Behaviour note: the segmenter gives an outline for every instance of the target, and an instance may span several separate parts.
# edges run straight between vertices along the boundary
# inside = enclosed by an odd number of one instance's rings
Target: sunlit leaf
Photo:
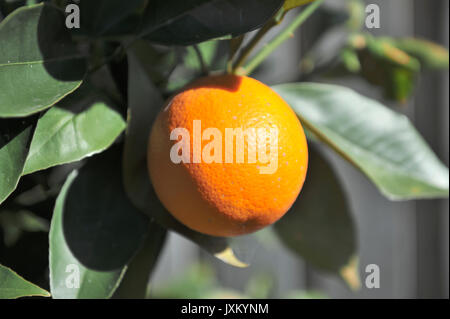
[[[108,298],[112,296],[126,270],[128,263],[138,250],[146,235],[148,220],[129,201],[123,190],[121,171],[121,148],[113,148],[89,160],[85,166],[70,175],[59,195],[55,206],[50,233],[50,280],[52,296],[56,298]]]
[[[30,149],[25,165],[23,174],[27,174],[50,167],[57,165],[73,162],[102,151],[109,147],[125,128],[125,122],[119,114],[108,106],[108,102],[94,95],[76,99],[70,99],[66,102],[51,109],[39,119],[31,144]]]
[[[449,172],[447,167],[440,161],[406,117],[391,110],[374,100],[362,96],[347,88],[331,85],[311,83],[291,83],[273,87],[291,106],[308,129],[369,177],[384,195],[393,200],[401,200],[423,198],[447,197],[449,192]]]
[[[2,203],[13,191],[17,186],[19,180],[23,172],[25,162],[29,149],[29,145],[34,128],[34,119],[21,120],[17,119],[10,120],[0,119],[0,203]]]
[[[2,21],[0,25],[0,117],[23,117],[43,110],[51,106],[76,89],[80,85],[86,70],[85,59],[78,54],[65,26],[63,12],[48,4],[40,4],[38,5],[19,8]]]
[[[22,297],[37,296],[49,297],[50,293],[43,289],[35,285],[21,277],[16,273],[12,270],[0,264],[0,299],[13,299]]]

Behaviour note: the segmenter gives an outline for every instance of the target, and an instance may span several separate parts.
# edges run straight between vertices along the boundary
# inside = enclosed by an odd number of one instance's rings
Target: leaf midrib
[[[297,114],[298,117],[318,136],[322,139],[324,139],[342,156],[349,161],[355,166],[372,177],[372,174],[362,165],[355,162],[353,155],[349,155],[344,153],[341,147],[332,141],[333,137],[329,137],[330,134],[340,139],[348,145],[356,149],[366,156],[370,154],[372,159],[385,169],[398,174],[400,173],[404,176],[420,182],[424,182],[442,190],[442,186],[437,184],[422,174],[418,175],[412,174],[402,169],[401,166],[396,165],[388,158],[381,157],[377,154],[366,149],[350,140],[336,131],[329,128],[325,125],[317,125],[302,116]],[[317,130],[318,127],[327,132],[326,135]],[[293,85],[285,85],[289,88],[296,88],[299,86]]]
[[[75,59],[84,58],[82,55],[71,55],[73,56],[68,56],[56,58],[47,59],[43,60],[39,60],[22,62],[4,63],[0,63],[0,67],[14,66],[21,65],[29,65],[42,64],[50,62],[50,63],[63,61]]]

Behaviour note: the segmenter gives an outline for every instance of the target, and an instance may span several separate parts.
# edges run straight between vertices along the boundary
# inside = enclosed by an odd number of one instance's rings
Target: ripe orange
[[[153,125],[149,140],[148,157],[149,174],[157,195],[165,207],[175,218],[188,227],[199,232],[215,236],[236,236],[253,232],[273,223],[283,216],[292,205],[299,194],[306,176],[308,157],[307,142],[301,125],[295,114],[285,101],[269,87],[252,78],[229,75],[216,75],[202,78],[194,82],[169,100],[164,108],[158,115]],[[194,161],[195,134],[193,122],[201,120],[201,129],[216,128],[225,136],[226,128],[256,128],[278,128],[278,144],[271,154],[278,157],[277,170],[272,174],[261,174],[261,167],[269,165],[258,160],[252,163],[249,159],[250,145],[260,150],[265,145],[264,152],[275,163],[275,157],[269,156],[270,146],[270,138],[255,146],[255,138],[245,138],[245,163],[237,162],[237,138],[233,139],[234,147],[227,149],[224,137],[217,145],[223,146],[224,152],[220,153],[218,148],[213,151],[206,145],[218,137],[204,136],[200,146],[204,154],[218,155],[216,162]],[[187,162],[174,163],[170,156],[171,149],[182,139],[170,140],[171,132],[177,128],[185,128],[190,134]],[[226,155],[234,154],[232,163],[225,161]]]

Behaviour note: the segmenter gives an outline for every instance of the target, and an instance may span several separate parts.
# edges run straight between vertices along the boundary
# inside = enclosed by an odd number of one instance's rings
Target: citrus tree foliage
[[[78,1],[76,7],[82,18],[80,28],[68,28],[66,7],[74,3],[65,0],[45,1],[0,0],[0,228],[4,236],[0,241],[11,258],[0,257],[0,298],[16,298],[26,296],[51,296],[57,298],[145,297],[148,281],[169,230],[181,234],[218,259],[237,267],[249,267],[248,260],[237,253],[247,237],[236,239],[213,237],[195,232],[175,220],[160,203],[147,176],[146,157],[148,133],[155,116],[170,95],[194,79],[213,71],[248,75],[313,14],[319,11],[324,0],[179,0]],[[448,171],[407,118],[398,111],[343,87],[301,81],[273,87],[291,106],[307,130],[310,146],[310,170],[302,194],[286,215],[274,226],[274,232],[286,247],[317,269],[339,276],[356,290],[359,285],[357,236],[348,194],[322,149],[329,148],[362,172],[390,200],[403,200],[448,197]],[[375,37],[362,30],[364,8],[360,0],[348,0],[345,10],[324,29],[300,64],[305,78],[325,71],[330,75],[352,74],[382,88],[387,98],[404,103],[413,95],[415,81],[423,69],[439,70],[448,68],[448,50],[423,39]],[[39,252],[34,273],[23,275],[46,289],[26,280],[9,267],[24,245],[33,245]],[[287,29],[279,29],[280,22],[291,11],[294,17]],[[258,50],[258,45],[274,27],[278,34]],[[77,271],[77,279],[67,281],[71,271]],[[49,280],[43,279],[47,267],[50,271]]]

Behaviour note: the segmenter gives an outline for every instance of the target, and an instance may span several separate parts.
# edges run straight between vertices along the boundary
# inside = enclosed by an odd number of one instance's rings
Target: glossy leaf
[[[192,0],[179,2],[174,0],[158,0],[150,3],[147,9],[147,13],[144,19],[144,27],[142,33],[149,40],[156,43],[171,45],[188,45],[205,41],[211,39],[229,37],[235,37],[258,28],[274,15],[283,4],[283,0],[249,0],[245,1],[237,0]]]
[[[16,273],[12,270],[0,264],[0,299],[13,299],[22,297],[37,296],[49,297],[50,293],[43,289],[35,285],[21,277]]]
[[[449,190],[449,171],[439,160],[407,118],[389,109],[378,102],[360,95],[350,89],[338,86],[312,83],[291,83],[273,87],[291,106],[308,129],[369,177],[384,195],[393,200],[400,200],[424,198],[447,197]]]
[[[50,233],[50,279],[52,295],[56,298],[110,298],[120,282],[128,263],[138,250],[146,234],[148,221],[128,200],[122,187],[120,148],[114,148],[93,158],[78,172],[72,173],[67,180],[56,202]],[[69,288],[74,283],[72,274],[76,274],[77,270],[79,274],[79,288]]]
[[[81,0],[79,3],[80,14],[82,22],[80,24],[80,29],[74,29],[75,34],[93,37],[114,37],[128,35],[136,31],[140,22],[140,11],[144,9],[147,1],[143,0],[130,0],[126,1],[120,0]]]
[[[164,103],[160,94],[155,88],[143,70],[138,59],[130,52],[129,57],[129,114],[124,153],[124,181],[127,194],[135,205],[141,210],[153,218],[159,223],[165,227],[181,234],[225,262],[242,268],[247,265],[237,259],[225,238],[213,237],[196,232],[188,228],[179,222],[168,213],[157,198],[149,179],[147,169],[147,147],[150,130],[154,119]]]
[[[14,191],[22,174],[29,148],[29,144],[34,129],[33,125],[29,119],[23,121],[16,119],[10,120],[0,119],[0,204]]]
[[[275,230],[286,246],[302,257],[309,263],[316,268],[342,276],[351,287],[355,288],[359,287],[359,278],[357,266],[354,262],[356,254],[356,242],[355,229],[350,210],[344,191],[337,177],[329,163],[316,148],[310,145],[309,153],[308,176],[298,198],[286,215],[275,224]]]
[[[63,104],[70,104],[69,101],[51,109],[43,116],[39,120],[34,134],[25,166],[24,174],[28,174],[40,170],[57,165],[73,162],[102,151],[109,147],[125,128],[125,122],[120,115],[109,107],[106,101],[93,97],[84,98],[79,101],[71,101],[82,105],[82,110],[74,110],[75,105],[69,105],[73,108],[66,108]]]
[[[64,22],[64,16],[59,10],[48,4],[41,4],[33,6],[19,8],[7,17],[0,25],[0,84],[0,117],[23,117],[43,110],[50,107],[77,88],[81,84],[86,68],[84,59],[78,55],[75,45],[71,43]]]
[[[50,243],[50,253],[49,257],[50,269],[50,286],[53,298],[60,299],[87,298],[109,298],[117,287],[121,277],[125,271],[125,268],[104,272],[89,269],[81,264],[71,251],[67,243],[63,233],[63,217],[64,205],[68,191],[74,180],[77,176],[79,172],[73,172],[67,179],[57,199],[52,219],[49,241]],[[78,279],[79,281],[79,288],[75,288]]]

